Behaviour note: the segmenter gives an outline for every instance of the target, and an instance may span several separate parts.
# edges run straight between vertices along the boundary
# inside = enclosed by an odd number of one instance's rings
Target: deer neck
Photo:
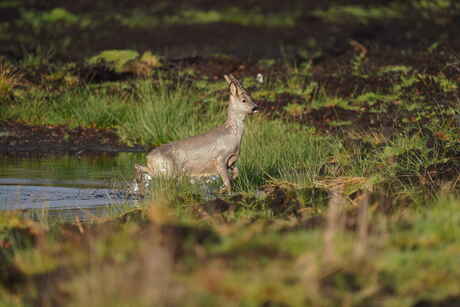
[[[236,135],[237,136],[242,137],[242,136],[244,132],[244,120],[246,116],[246,114],[242,113],[233,112],[229,109],[228,115],[227,122],[226,120],[225,126],[231,130],[232,134]]]

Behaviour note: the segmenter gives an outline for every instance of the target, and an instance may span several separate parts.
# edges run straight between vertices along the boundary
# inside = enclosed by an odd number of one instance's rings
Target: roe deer
[[[213,129],[203,134],[194,136],[167,144],[162,145],[152,150],[147,156],[147,166],[135,165],[137,173],[146,173],[153,177],[162,176],[173,176],[184,175],[195,177],[220,176],[227,191],[231,193],[231,179],[235,179],[238,175],[238,169],[235,164],[239,157],[241,141],[244,133],[244,120],[247,115],[257,111],[257,106],[252,100],[249,94],[241,85],[238,80],[231,75],[224,76],[229,86],[230,94],[227,120],[224,124]]]

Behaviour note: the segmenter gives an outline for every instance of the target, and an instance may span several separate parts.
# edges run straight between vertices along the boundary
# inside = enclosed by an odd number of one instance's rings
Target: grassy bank
[[[110,208],[106,217],[68,222],[42,212],[0,212],[0,306],[402,306],[456,306],[460,304],[460,108],[458,37],[459,5],[454,1],[331,1],[326,5],[297,0],[279,10],[277,1],[254,1],[250,9],[244,2],[210,8],[201,1],[157,2],[134,6],[103,1],[89,5],[79,1],[62,4],[12,1],[0,5],[0,13],[13,17],[0,24],[0,92],[0,147],[8,149],[30,143],[32,150],[44,141],[76,153],[87,144],[148,148],[203,132],[225,121],[228,90],[222,74],[231,73],[241,80],[261,109],[259,113],[249,117],[238,164],[241,173],[234,183],[235,193],[210,200],[186,180],[160,181],[146,198],[135,205]],[[120,155],[115,161],[124,180],[132,179],[134,158]],[[212,39],[216,29],[223,31],[218,39]],[[261,84],[255,76],[264,76]]]

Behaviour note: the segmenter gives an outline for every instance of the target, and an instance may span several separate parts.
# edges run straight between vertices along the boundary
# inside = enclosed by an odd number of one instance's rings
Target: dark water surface
[[[141,159],[140,154],[124,153],[114,155],[98,155],[80,157],[68,155],[37,157],[18,157],[0,156],[0,210],[43,209],[54,213],[64,211],[68,214],[81,214],[77,211],[99,211],[131,203],[126,192],[133,175],[132,166],[134,162]]]

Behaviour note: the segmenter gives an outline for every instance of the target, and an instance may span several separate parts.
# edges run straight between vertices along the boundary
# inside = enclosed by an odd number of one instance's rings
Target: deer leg
[[[227,192],[231,193],[231,186],[230,179],[228,175],[228,173],[227,164],[226,164],[224,159],[222,158],[218,158],[216,162],[216,167],[217,171],[221,178],[227,191]]]
[[[233,166],[231,170],[232,174],[232,180],[235,180],[239,175],[239,171],[238,167],[234,166]]]
[[[177,170],[175,166],[174,159],[167,155],[159,154],[153,155],[149,158],[148,159],[147,168],[151,169],[151,173],[149,173],[150,175],[155,176],[162,176],[166,177],[173,176],[175,175]]]
[[[148,186],[152,177],[150,174],[150,169],[146,167],[141,165],[136,164],[134,165],[135,169],[135,182],[133,188],[132,187],[133,192],[134,192],[141,196],[145,195],[145,190]]]
[[[146,173],[150,175],[152,175],[152,172],[150,168],[140,165],[136,164],[134,166],[136,170],[136,172],[141,174],[142,173]]]
[[[227,163],[228,167],[231,171],[232,180],[236,179],[238,177],[239,173],[238,167],[236,166],[236,162],[238,159],[238,155],[234,154],[235,155],[230,156]]]

